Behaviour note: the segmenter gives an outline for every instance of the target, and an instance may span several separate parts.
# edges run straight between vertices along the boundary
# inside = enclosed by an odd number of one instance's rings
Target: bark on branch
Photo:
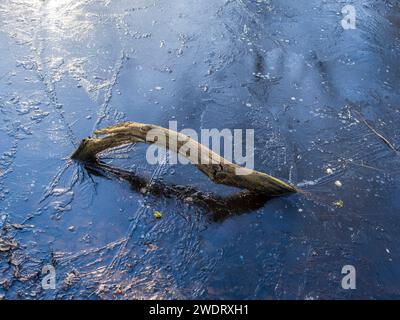
[[[108,149],[127,144],[140,142],[157,145],[159,147],[165,148],[184,156],[215,183],[249,190],[253,192],[269,195],[280,195],[292,193],[299,191],[295,187],[285,182],[264,173],[239,166],[230,162],[203,145],[188,136],[178,132],[154,125],[134,122],[128,122],[95,131],[97,138],[88,138],[83,140],[72,156],[73,159],[89,162],[97,160],[98,154]]]

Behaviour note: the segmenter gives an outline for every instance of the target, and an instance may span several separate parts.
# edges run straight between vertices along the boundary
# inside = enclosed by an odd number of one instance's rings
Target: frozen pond
[[[0,238],[17,241],[18,247],[0,252],[0,297],[24,299],[255,299],[398,298],[400,293],[400,165],[400,49],[400,3],[395,0],[352,0],[357,12],[356,29],[344,30],[341,25],[343,7],[348,1],[317,0],[0,0]],[[126,170],[118,172],[84,167],[68,159],[81,140],[96,129],[127,120],[168,126],[170,120],[178,121],[179,128],[255,129],[255,168],[300,186],[309,193],[272,199],[264,203],[244,203],[239,210],[210,207],[187,200],[238,192],[230,188],[213,184],[193,166],[163,164],[150,166],[145,159],[146,146],[138,145],[116,150],[103,157],[104,163]],[[343,265],[353,265],[357,271],[357,290],[344,290],[341,286]],[[53,264],[57,275],[56,290],[44,290],[41,285],[42,267]],[[160,193],[145,193],[142,189],[149,181],[159,186]],[[154,219],[153,211],[162,212],[162,219]]]

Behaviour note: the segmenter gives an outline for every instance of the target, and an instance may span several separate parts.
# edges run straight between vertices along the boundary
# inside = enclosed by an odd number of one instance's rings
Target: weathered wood
[[[267,174],[239,166],[230,162],[203,145],[188,136],[178,132],[154,125],[134,122],[128,122],[95,131],[97,138],[90,138],[84,139],[72,156],[73,159],[84,161],[93,161],[97,159],[97,155],[105,150],[127,144],[142,142],[156,145],[178,153],[186,158],[195,165],[215,183],[231,186],[269,195],[282,195],[299,191],[293,186]],[[188,152],[188,150],[195,150],[198,152]],[[239,169],[240,175],[237,174]]]

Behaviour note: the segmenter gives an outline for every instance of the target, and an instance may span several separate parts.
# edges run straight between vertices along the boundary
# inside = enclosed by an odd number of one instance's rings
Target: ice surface
[[[342,2],[330,0],[185,0],[120,0],[116,1],[96,0],[0,0],[0,226],[19,243],[19,250],[0,254],[0,292],[7,298],[173,298],[290,299],[398,297],[400,288],[399,216],[399,155],[366,126],[363,119],[399,149],[400,145],[399,63],[400,9],[398,1],[352,0],[357,10],[357,29],[345,31],[340,25]],[[173,166],[166,162],[157,166],[147,165],[144,146],[121,148],[105,156],[104,161],[133,172],[148,181],[138,189],[142,180],[127,181],[112,175],[99,175],[67,159],[80,140],[99,128],[127,120],[152,123],[167,126],[170,120],[177,120],[180,128],[256,129],[256,168],[300,185],[308,193],[270,200],[257,209],[217,217],[210,209],[192,202],[194,190],[226,194],[236,191],[212,184],[192,166]],[[193,187],[182,198],[163,192],[157,195],[146,192],[145,184],[150,182]],[[355,265],[358,274],[357,291],[345,291],[340,287],[342,266]],[[57,273],[57,290],[42,290],[40,281],[42,266],[54,263]],[[154,219],[153,211],[162,211],[162,219]],[[22,230],[4,226],[24,223]],[[333,205],[343,200],[343,209]],[[342,184],[341,189],[334,185],[338,179]]]

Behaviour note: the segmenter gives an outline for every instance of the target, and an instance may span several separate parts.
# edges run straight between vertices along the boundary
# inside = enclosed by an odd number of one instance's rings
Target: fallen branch
[[[297,192],[296,187],[264,173],[239,166],[230,162],[203,145],[188,136],[178,132],[154,125],[132,122],[128,122],[95,131],[98,138],[88,138],[83,140],[78,148],[72,156],[73,159],[90,162],[96,161],[98,154],[108,149],[117,147],[122,145],[140,142],[157,145],[159,147],[165,148],[175,152],[187,158],[190,162],[194,164],[215,183],[250,190],[250,191],[269,195],[280,195]],[[166,137],[162,140],[158,137]],[[187,152],[195,150],[198,152]]]

